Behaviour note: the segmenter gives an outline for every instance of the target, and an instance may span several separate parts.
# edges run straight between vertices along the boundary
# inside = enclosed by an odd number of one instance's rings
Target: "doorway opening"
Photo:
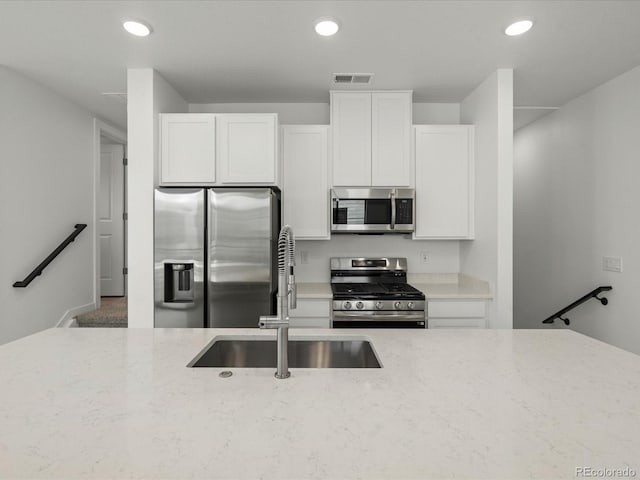
[[[96,277],[94,281],[94,298],[97,310],[91,313],[99,317],[102,311],[106,319],[114,317],[114,309],[117,310],[118,326],[126,326],[127,284],[127,200],[126,196],[127,168],[127,139],[125,133],[96,119],[94,123],[95,179],[95,196],[94,200],[96,240],[94,262]]]

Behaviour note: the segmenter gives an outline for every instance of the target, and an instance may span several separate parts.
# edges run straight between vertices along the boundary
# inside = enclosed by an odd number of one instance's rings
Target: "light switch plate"
[[[301,250],[300,253],[300,263],[303,264],[308,264],[309,260],[309,252],[304,250]]]
[[[618,272],[622,272],[622,257],[603,257],[602,259],[603,263],[603,267],[602,267],[604,271]]]

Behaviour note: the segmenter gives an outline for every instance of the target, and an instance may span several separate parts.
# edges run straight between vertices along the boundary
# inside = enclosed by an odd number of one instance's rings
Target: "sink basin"
[[[353,339],[290,339],[288,343],[289,368],[382,368],[369,340],[359,338]],[[217,337],[190,362],[188,367],[275,368],[277,356],[276,349],[276,340],[272,338],[231,338]]]

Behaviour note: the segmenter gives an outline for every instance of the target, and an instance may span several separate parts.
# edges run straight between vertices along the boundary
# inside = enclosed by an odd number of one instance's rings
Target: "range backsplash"
[[[459,241],[454,240],[438,241],[415,241],[400,235],[333,235],[330,241],[296,241],[297,254],[296,263],[296,279],[300,282],[329,282],[329,257],[344,257],[361,256],[379,257],[390,256],[407,258],[409,273],[452,273],[459,272]],[[422,263],[422,252],[428,253],[429,263]]]

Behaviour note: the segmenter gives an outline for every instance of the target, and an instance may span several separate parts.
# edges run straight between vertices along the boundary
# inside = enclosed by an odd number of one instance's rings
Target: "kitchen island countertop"
[[[340,478],[504,478],[575,478],[578,468],[630,468],[640,476],[640,357],[568,330],[363,330],[357,331],[291,330],[290,337],[369,337],[383,365],[382,369],[293,369],[289,380],[274,379],[274,369],[234,369],[232,378],[219,378],[220,368],[186,368],[190,360],[217,335],[275,336],[273,331],[202,329],[87,329],[51,329],[0,347],[0,478],[260,478],[267,479]]]

